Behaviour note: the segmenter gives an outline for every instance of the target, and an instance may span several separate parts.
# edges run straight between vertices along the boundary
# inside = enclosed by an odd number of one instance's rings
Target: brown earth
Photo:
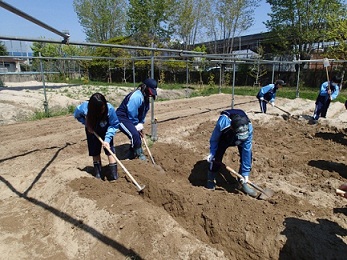
[[[158,140],[154,142],[147,138],[155,163],[123,159],[129,142],[123,134],[117,133],[115,139],[117,156],[128,171],[140,185],[145,185],[144,191],[139,194],[136,187],[119,165],[120,179],[115,182],[101,181],[92,176],[92,162],[87,152],[84,127],[71,116],[56,117],[37,121],[15,122],[16,112],[12,107],[27,110],[30,102],[30,95],[43,89],[0,88],[0,108],[11,107],[12,117],[3,116],[0,128],[0,259],[346,259],[347,245],[347,200],[335,195],[335,189],[347,180],[347,139],[346,135],[347,113],[342,103],[332,103],[327,119],[321,119],[318,125],[308,125],[308,120],[314,109],[314,102],[302,99],[289,100],[278,98],[276,102],[278,107],[269,108],[268,114],[258,114],[258,103],[254,97],[235,96],[235,108],[245,109],[254,124],[253,156],[254,160],[251,181],[263,188],[270,188],[276,193],[267,200],[254,199],[238,191],[235,179],[224,169],[217,179],[217,189],[213,191],[205,190],[207,163],[205,159],[209,151],[209,137],[220,112],[230,106],[233,97],[223,94],[206,97],[188,98],[156,102],[154,108],[155,115],[158,119]],[[225,164],[237,170],[239,160],[236,148],[230,147],[224,159]],[[75,104],[88,98],[87,95],[65,101],[65,104]],[[61,102],[61,93],[51,97],[50,102]],[[144,130],[150,135],[150,112]],[[107,157],[102,154],[105,173],[107,169]],[[5,93],[14,97],[3,101]],[[282,109],[294,115],[289,117]]]

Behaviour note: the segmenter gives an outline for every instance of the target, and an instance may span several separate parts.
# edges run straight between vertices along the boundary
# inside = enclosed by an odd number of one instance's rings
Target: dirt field
[[[157,165],[137,160],[125,160],[124,156],[129,143],[123,134],[117,133],[115,139],[117,155],[129,172],[140,185],[145,185],[143,192],[138,193],[136,188],[119,165],[120,179],[112,183],[95,179],[92,175],[92,159],[88,157],[84,127],[71,116],[65,116],[29,122],[15,122],[22,116],[27,115],[42,105],[42,87],[21,86],[0,87],[0,123],[0,259],[200,259],[346,259],[347,247],[347,200],[335,195],[335,189],[347,180],[347,112],[342,103],[332,103],[327,119],[321,119],[317,125],[307,124],[314,108],[314,101],[300,99],[290,100],[277,98],[276,105],[295,116],[290,117],[278,108],[268,107],[268,114],[260,114],[257,100],[253,97],[235,96],[235,108],[245,109],[251,119],[254,127],[253,155],[254,159],[250,180],[262,188],[272,189],[275,193],[269,200],[254,199],[237,190],[237,183],[226,169],[217,177],[217,188],[214,192],[205,189],[207,163],[205,159],[209,152],[209,138],[219,114],[222,110],[230,107],[232,96],[223,94],[206,97],[188,98],[156,102],[154,109],[158,122],[158,140],[153,143],[148,139],[151,151]],[[74,105],[90,97],[89,93],[67,97],[62,94],[64,86],[57,86],[61,91],[49,91],[49,102],[53,105]],[[235,148],[229,148],[224,159],[225,164],[237,170],[239,157]],[[113,90],[107,97],[117,93],[119,101],[126,92]],[[150,134],[150,112],[145,127],[145,132]],[[104,170],[107,171],[107,157],[102,153]],[[78,87],[69,86],[76,93],[82,93]],[[158,95],[170,95],[160,89]],[[173,93],[176,98],[180,93]]]

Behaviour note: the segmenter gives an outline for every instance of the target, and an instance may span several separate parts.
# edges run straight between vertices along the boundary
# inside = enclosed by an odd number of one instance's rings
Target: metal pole
[[[300,61],[298,64],[297,82],[296,91],[296,98],[299,98],[299,85],[300,71]],[[300,55],[299,57],[299,62],[300,60]]]
[[[133,77],[133,81],[134,89],[136,89],[136,83],[135,80],[136,82],[135,73],[135,68],[134,59],[132,59],[132,65]]]
[[[154,98],[151,98],[151,140],[153,141],[155,141],[159,138],[157,137],[156,124],[154,114]],[[151,65],[151,78],[154,79],[154,50],[152,50]],[[152,49],[154,45],[152,42]]]
[[[219,87],[219,95],[221,93],[221,89],[222,79],[222,64],[220,64],[220,72]]]
[[[236,65],[234,60],[233,67],[233,77],[232,92],[232,100],[231,107],[233,110],[234,106],[234,95],[235,79],[235,75]]]
[[[273,63],[272,66],[272,78],[271,83],[274,83],[274,79],[275,67],[275,63]]]
[[[48,109],[48,103],[46,93],[45,82],[45,78],[43,69],[43,65],[41,57],[41,52],[39,52],[40,61],[40,65],[42,81],[44,93],[44,104],[43,102],[44,108],[46,114],[47,116],[49,112]]]

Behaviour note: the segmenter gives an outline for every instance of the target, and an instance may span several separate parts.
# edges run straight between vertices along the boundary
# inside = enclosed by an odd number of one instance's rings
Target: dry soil
[[[139,193],[135,185],[122,168],[118,166],[120,177],[116,182],[103,181],[92,177],[92,161],[87,152],[84,128],[70,115],[34,121],[18,122],[21,117],[29,114],[42,106],[43,92],[42,85],[21,83],[16,85],[8,83],[6,88],[0,88],[1,123],[0,128],[0,259],[347,259],[347,200],[335,195],[335,189],[347,180],[347,129],[347,112],[342,103],[332,103],[327,119],[321,119],[317,125],[308,124],[314,108],[314,101],[300,99],[290,100],[278,98],[275,107],[268,107],[268,114],[261,114],[255,97],[236,96],[234,100],[235,108],[246,110],[254,126],[252,182],[261,187],[273,190],[275,195],[266,200],[254,199],[240,192],[235,178],[224,168],[217,178],[217,188],[214,192],[204,188],[208,164],[205,159],[209,151],[209,138],[220,112],[230,107],[232,100],[230,95],[220,94],[207,97],[185,98],[156,102],[153,111],[158,120],[157,129],[159,139],[153,143],[150,138],[151,129],[149,112],[145,126],[149,147],[156,163],[124,159],[130,141],[120,132],[114,137],[117,156],[130,174],[140,186],[145,185],[143,192]],[[90,93],[82,92],[79,86],[51,86],[62,91],[49,91],[49,105],[75,105],[89,97]],[[237,171],[239,164],[239,158],[235,146],[227,150],[224,163]],[[63,95],[64,89],[75,90],[81,96]],[[108,96],[118,93],[120,101],[127,91],[111,91]],[[107,174],[107,157],[102,153],[103,169]],[[172,93],[175,98],[180,97],[180,93]],[[159,95],[166,92],[159,90]]]

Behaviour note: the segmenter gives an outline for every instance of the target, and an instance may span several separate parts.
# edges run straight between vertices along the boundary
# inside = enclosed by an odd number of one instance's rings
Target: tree
[[[259,5],[258,1],[254,0],[216,0],[212,2],[211,11],[209,15],[210,25],[208,29],[209,35],[213,37],[215,41],[219,40],[223,40],[223,53],[232,53],[233,49],[234,38],[242,32],[246,30],[253,25],[254,21],[253,15],[254,13],[254,9]]]
[[[342,0],[298,0],[294,1],[286,0],[266,0],[271,6],[270,20],[265,22],[266,27],[271,31],[271,37],[270,41],[273,43],[274,51],[283,54],[294,54],[297,59],[309,59],[311,53],[317,49],[322,47],[323,42],[331,41],[329,40],[327,32],[331,30],[328,20],[329,14],[337,14],[344,5]],[[334,19],[338,19],[338,15]]]
[[[75,11],[77,14],[80,23],[83,28],[86,35],[88,41],[95,42],[102,42],[114,37],[119,36],[123,36],[125,32],[126,16],[126,0],[74,0],[73,3]]]
[[[188,46],[192,46],[196,43],[197,36],[202,30],[206,23],[208,11],[210,6],[209,1],[195,0],[178,0],[176,4],[177,8],[174,10],[176,11],[173,18],[174,23],[175,33],[180,40],[184,42],[184,49],[188,49]]]
[[[257,86],[260,87],[260,83],[261,84],[259,80],[262,76],[266,75],[267,73],[266,67],[260,63],[260,60],[263,59],[264,53],[263,47],[261,46],[260,45],[257,49],[258,56],[257,54],[256,58],[256,62],[252,64],[252,65],[249,70],[248,74],[253,78],[255,79],[255,83],[254,81],[253,86]]]
[[[347,12],[346,8],[342,8],[344,9],[340,9],[340,12],[336,14],[332,14],[328,16],[327,21],[328,19],[328,25],[330,29],[327,33],[328,38],[333,40],[334,44],[328,48],[328,51],[329,57],[342,60],[347,60]],[[335,18],[337,17],[338,19]]]
[[[33,57],[38,57],[41,55],[42,58],[47,57],[47,59],[42,59],[42,61],[46,70],[57,71],[65,77],[66,72],[69,70],[69,61],[61,59],[54,59],[55,58],[68,57],[81,55],[83,52],[82,48],[71,45],[58,44],[38,42],[34,42],[31,48],[33,52]],[[40,70],[40,60],[34,58],[33,63],[33,70]],[[48,59],[52,57],[53,59]],[[81,61],[78,62],[81,63]]]
[[[127,27],[131,35],[143,45],[147,45],[152,42],[155,43],[168,42],[173,32],[173,26],[169,18],[173,11],[175,7],[175,0],[129,0],[129,5]]]
[[[0,55],[3,56],[7,56],[8,54],[7,49],[3,42],[1,40],[0,42]]]

